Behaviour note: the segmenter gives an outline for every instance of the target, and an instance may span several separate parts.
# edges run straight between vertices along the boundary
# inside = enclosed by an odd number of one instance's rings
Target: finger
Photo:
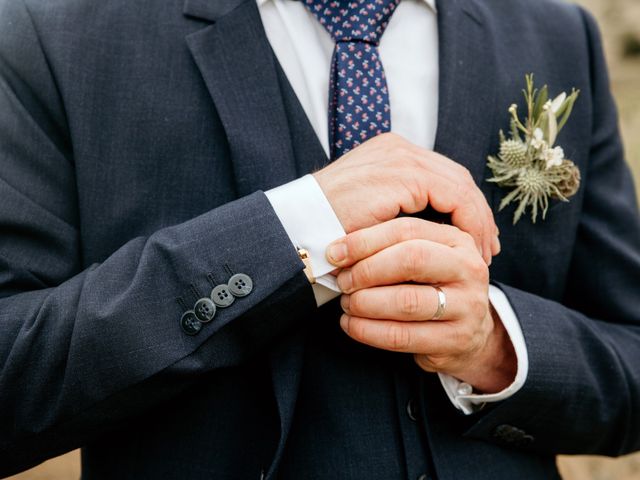
[[[445,177],[454,183],[459,191],[459,194],[470,196],[476,207],[476,212],[483,228],[476,234],[468,230],[462,225],[458,225],[457,221],[452,218],[454,225],[459,226],[464,230],[474,235],[480,248],[486,262],[490,263],[492,253],[493,253],[492,245],[494,234],[496,227],[494,217],[486,199],[468,170],[459,164],[448,158],[437,153],[424,150],[423,154],[426,160],[425,163],[428,169]],[[461,220],[466,223],[468,219]]]
[[[416,187],[408,189],[413,191],[414,199],[400,205],[401,211],[405,213],[414,213],[421,211],[429,205],[438,212],[450,214],[455,225],[472,235],[476,242],[477,249],[483,253],[485,222],[487,215],[481,212],[489,210],[482,194],[471,178],[467,170],[444,157],[417,147],[411,146],[405,154],[406,160],[401,167],[395,169],[397,173],[407,185]]]
[[[357,317],[344,314],[340,320],[341,327],[349,337],[361,343],[377,348],[391,351],[409,353],[419,353],[427,355],[461,354],[467,346],[466,339],[458,340],[459,336],[456,332],[460,330],[455,322],[401,322],[390,320],[380,320]]]
[[[492,255],[495,256],[499,255],[501,251],[501,244],[498,235],[496,234],[492,242]]]
[[[449,180],[443,181],[443,177],[436,178],[432,177],[429,181],[429,187],[427,191],[428,203],[437,211],[450,214],[453,225],[470,234],[474,240],[477,248],[485,262],[489,263],[491,256],[490,243],[491,239],[488,235],[488,227],[493,228],[493,219],[486,213],[485,200],[478,198],[475,184],[471,185],[451,182]]]
[[[375,287],[357,291],[349,295],[341,295],[341,306],[344,312],[352,316],[375,319],[384,319],[400,321],[428,321],[433,319],[439,307],[439,295],[434,286],[405,284],[380,287]],[[437,321],[459,319],[463,318],[468,312],[466,308],[467,302],[456,287],[441,287],[446,299],[445,311]]]
[[[344,268],[350,266],[359,261],[395,244],[414,239],[421,239],[428,240],[452,247],[473,247],[474,243],[472,237],[453,226],[436,223],[416,218],[402,217],[351,233],[331,244],[327,250],[327,258],[331,264]]]
[[[343,293],[351,293],[355,291],[376,286],[380,286],[411,282],[435,284],[441,284],[450,283],[464,279],[465,272],[469,271],[471,264],[468,252],[463,255],[452,248],[429,240],[415,239],[393,245],[354,264],[351,268],[345,269],[338,275],[337,282]]]

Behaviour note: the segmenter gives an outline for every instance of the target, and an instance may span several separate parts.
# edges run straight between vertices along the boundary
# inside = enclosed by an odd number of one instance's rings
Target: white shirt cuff
[[[449,375],[439,374],[440,380],[450,400],[456,408],[468,415],[478,411],[484,404],[506,400],[520,390],[525,383],[528,373],[528,352],[520,324],[514,311],[505,294],[497,287],[490,285],[489,290],[489,299],[493,307],[500,318],[509,336],[514,348],[518,363],[516,375],[513,383],[500,392],[492,394],[473,394],[471,386]]]
[[[312,175],[307,175],[301,178],[266,192],[265,193],[294,247],[302,248],[308,250],[312,269],[317,282],[313,287],[316,303],[320,306],[341,294],[334,277],[329,273],[336,268],[327,261],[325,252],[329,244],[347,234],[342,226],[320,186]]]

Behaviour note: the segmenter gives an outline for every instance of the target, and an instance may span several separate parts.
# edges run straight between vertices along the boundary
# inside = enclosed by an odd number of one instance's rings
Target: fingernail
[[[337,276],[337,282],[339,287],[343,293],[350,293],[352,288],[352,276],[350,270],[344,270]]]
[[[344,315],[341,316],[340,321],[340,325],[343,330],[348,333],[349,329],[349,322],[350,318],[349,315],[344,314]]]
[[[327,258],[332,264],[337,265],[344,261],[347,255],[347,248],[345,242],[340,241],[330,245],[327,250]]]
[[[342,295],[340,303],[341,303],[341,307],[345,313],[351,313],[349,312],[350,300],[350,295]]]

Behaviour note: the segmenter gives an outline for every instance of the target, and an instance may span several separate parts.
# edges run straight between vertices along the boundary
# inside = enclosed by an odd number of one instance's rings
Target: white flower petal
[[[557,113],[565,101],[567,97],[567,93],[563,92],[555,98],[551,103],[550,109],[554,114]]]
[[[564,152],[562,148],[558,146],[552,149],[548,149],[544,152],[544,156],[543,158],[546,162],[546,169],[549,169],[553,167],[562,165],[564,158]]]
[[[541,128],[536,128],[533,133],[533,136],[535,140],[542,141],[543,139],[543,132]]]

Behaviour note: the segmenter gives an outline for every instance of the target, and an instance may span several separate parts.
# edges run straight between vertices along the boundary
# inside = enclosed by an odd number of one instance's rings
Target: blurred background
[[[599,22],[603,33],[612,82],[613,91],[619,107],[622,132],[626,147],[627,158],[633,170],[637,187],[640,186],[640,0],[576,0],[576,3],[582,4],[594,14]],[[594,457],[561,457],[558,461],[564,480],[640,480],[640,453],[619,459],[613,459]],[[76,451],[45,463],[29,471],[10,478],[14,480],[57,480],[80,479],[79,452]],[[522,477],[526,479],[526,471]]]

